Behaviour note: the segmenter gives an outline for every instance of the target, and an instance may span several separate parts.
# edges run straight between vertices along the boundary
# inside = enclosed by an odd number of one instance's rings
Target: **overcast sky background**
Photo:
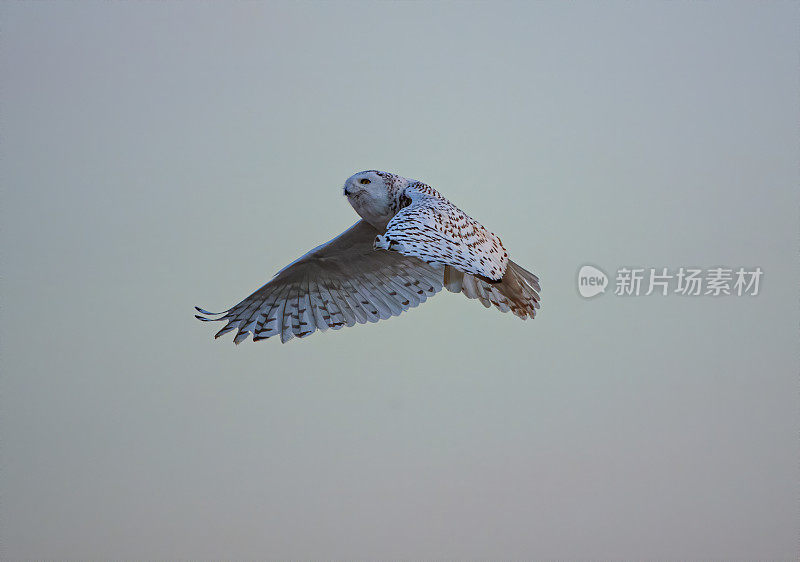
[[[275,558],[688,559],[795,560],[798,553],[798,151],[800,147],[798,4],[777,2],[670,3],[235,3],[7,2],[0,5],[0,111],[2,163],[2,425],[2,559],[213,559]],[[448,292],[391,321],[320,334],[291,344],[213,341],[214,327],[193,319],[193,304],[217,311],[234,304],[299,255],[356,222],[340,188],[345,178],[362,169],[383,169],[428,182],[501,237],[514,259],[542,278],[541,317],[525,323]],[[761,267],[764,273],[758,297],[600,297],[584,301],[576,291],[576,271],[587,262],[613,273],[620,267]]]

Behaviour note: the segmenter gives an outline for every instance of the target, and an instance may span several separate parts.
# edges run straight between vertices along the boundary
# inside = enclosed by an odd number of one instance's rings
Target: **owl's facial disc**
[[[388,189],[384,180],[376,171],[364,171],[351,176],[344,184],[344,194],[356,212],[369,223],[379,229],[384,229],[390,218],[390,203]]]

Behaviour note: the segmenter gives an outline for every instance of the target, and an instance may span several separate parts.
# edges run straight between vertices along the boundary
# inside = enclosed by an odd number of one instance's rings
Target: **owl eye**
[[[369,179],[363,178],[359,180],[359,183],[362,184],[367,185],[365,184],[370,184],[371,182]]]

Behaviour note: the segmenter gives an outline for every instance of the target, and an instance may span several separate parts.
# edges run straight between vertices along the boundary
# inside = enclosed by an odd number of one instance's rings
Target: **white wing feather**
[[[500,280],[505,273],[508,261],[508,254],[499,238],[465,213],[431,187],[417,182],[406,187],[404,193],[410,200],[410,204],[400,210],[388,223],[386,233],[376,239],[376,248],[395,251],[404,255],[418,258],[430,264],[451,266],[463,272],[482,276],[490,280]]]
[[[470,299],[478,299],[486,308],[494,306],[502,312],[510,311],[522,319],[533,318],[540,306],[540,287],[538,277],[511,261],[500,239],[428,185],[414,182],[405,187],[402,194],[411,202],[401,209],[389,222],[385,234],[376,237],[375,248],[421,259],[431,265],[444,266],[443,284],[452,292],[461,292]]]
[[[236,329],[234,343],[242,343],[251,333],[255,341],[279,335],[282,342],[307,336],[319,329],[337,329],[358,323],[373,322],[395,316],[423,302],[442,288],[442,269],[417,259],[392,252],[375,251],[373,244],[378,231],[363,219],[336,238],[314,249],[283,269],[269,282],[233,307],[221,313],[212,313],[199,308],[197,318],[204,321],[225,321],[226,325],[216,333],[215,338]]]

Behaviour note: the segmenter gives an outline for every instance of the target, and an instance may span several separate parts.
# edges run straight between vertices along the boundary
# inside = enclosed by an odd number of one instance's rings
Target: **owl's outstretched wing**
[[[199,308],[197,318],[204,321],[227,321],[216,337],[237,329],[234,342],[238,344],[252,333],[254,342],[278,335],[283,343],[294,337],[304,338],[316,330],[337,329],[358,323],[373,322],[399,314],[423,302],[442,288],[442,269],[429,265],[418,259],[391,252],[376,251],[373,246],[378,231],[363,219],[334,239],[312,250],[277,273],[272,280],[233,307],[221,313],[211,313]]]
[[[429,186],[418,182],[408,186],[403,193],[411,201],[388,222],[386,234],[376,237],[375,247],[418,258],[429,264],[444,266],[444,284],[451,292],[461,292],[471,299],[478,299],[486,307],[493,305],[502,312],[511,312],[522,319],[533,318],[540,306],[538,277],[510,260],[500,239]]]
[[[491,281],[499,281],[505,273],[508,262],[508,255],[499,238],[430,187],[416,182],[404,190],[411,203],[400,210],[388,223],[386,233],[376,238],[375,247],[418,258],[430,264],[450,266],[462,272],[481,276]]]

